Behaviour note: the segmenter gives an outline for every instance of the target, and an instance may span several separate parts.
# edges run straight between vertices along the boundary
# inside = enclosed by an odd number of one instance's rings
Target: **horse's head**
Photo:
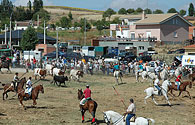
[[[76,75],[83,77],[83,73],[84,75],[83,71],[78,71]]]
[[[40,90],[43,94],[44,93],[44,89],[42,84],[38,86],[39,92]]]
[[[78,98],[80,101],[83,97],[83,94],[82,89],[78,89]]]
[[[107,125],[110,125],[110,118],[111,120],[110,116],[105,113],[107,112],[103,112],[104,116],[103,117],[104,120]]]

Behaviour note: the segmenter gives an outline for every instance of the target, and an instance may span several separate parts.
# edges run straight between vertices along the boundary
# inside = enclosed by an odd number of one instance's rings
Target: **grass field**
[[[17,97],[11,98],[15,94],[10,92],[7,100],[3,101],[1,95],[0,100],[0,124],[37,124],[54,124],[77,125],[81,125],[81,114],[79,110],[79,101],[77,98],[77,92],[79,88],[85,89],[85,85],[89,84],[92,91],[92,97],[98,104],[97,112],[96,117],[98,124],[103,124],[103,116],[102,111],[113,110],[121,114],[125,112],[124,105],[119,101],[123,98],[127,106],[129,98],[134,98],[137,110],[136,114],[139,116],[152,118],[156,121],[156,125],[195,125],[195,88],[193,85],[192,89],[187,88],[192,96],[191,100],[186,96],[185,91],[181,97],[174,97],[169,96],[170,101],[173,105],[172,107],[166,106],[155,106],[151,99],[147,100],[148,104],[146,106],[144,103],[144,99],[145,95],[144,90],[151,85],[147,82],[141,83],[135,83],[135,78],[128,75],[123,77],[124,84],[116,86],[115,87],[120,95],[120,97],[116,94],[112,87],[115,83],[115,80],[113,76],[95,75],[92,76],[88,75],[84,75],[84,78],[82,78],[80,83],[72,81],[66,83],[68,87],[57,87],[50,83],[53,77],[47,75],[46,80],[45,79],[36,84],[43,84],[45,93],[44,94],[40,93],[36,108],[31,108],[32,100],[26,101],[23,103],[28,107],[26,111],[19,104]],[[2,83],[9,83],[15,74],[0,74],[0,78]],[[86,122],[82,125],[89,125],[92,117],[87,111],[85,114],[85,120]],[[165,98],[161,97],[156,97],[157,102],[160,104],[166,104]],[[25,77],[29,77],[33,74],[31,73],[25,75]],[[0,86],[0,93],[3,92],[1,84]]]

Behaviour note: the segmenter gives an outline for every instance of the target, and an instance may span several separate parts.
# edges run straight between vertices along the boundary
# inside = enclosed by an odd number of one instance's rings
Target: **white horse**
[[[118,79],[120,78],[122,84],[122,78],[123,76],[121,71],[119,71],[115,70],[113,76],[114,74],[114,76],[116,79],[117,85],[119,85],[119,83]]]
[[[167,80],[169,76],[169,74],[166,68],[164,68],[163,71],[160,72],[160,77],[162,80],[163,81]]]
[[[125,125],[124,116],[123,116],[116,112],[110,110],[110,111],[103,112],[104,116],[104,119],[107,125],[111,124],[112,123],[114,125]],[[151,118],[137,117],[135,120],[135,122],[130,122],[130,125],[149,125],[149,121],[153,122],[152,123],[152,125],[154,125],[155,121],[152,119]]]
[[[153,88],[155,87],[150,87],[144,90],[145,93],[146,91],[146,96],[144,100],[145,104],[146,104],[147,97],[148,98],[152,96],[152,99],[157,106],[159,104],[155,101],[154,96],[154,95],[158,95],[158,91]],[[162,94],[165,98],[170,106],[171,106],[171,102],[170,104],[167,94],[168,90],[168,86],[171,86],[171,82],[167,80],[166,80],[162,83],[161,90]]]
[[[175,76],[177,79],[178,75],[182,72],[182,67],[178,67],[175,71]]]

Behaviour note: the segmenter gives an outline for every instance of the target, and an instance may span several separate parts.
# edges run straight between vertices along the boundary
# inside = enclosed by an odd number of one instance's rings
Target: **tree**
[[[144,12],[143,11],[143,9],[141,8],[137,8],[135,11],[135,12],[140,13]]]
[[[67,28],[71,26],[71,20],[67,17],[65,16],[61,18],[60,21],[60,26],[64,28]]]
[[[154,12],[153,10],[153,14],[163,14],[164,12],[162,10],[158,9],[157,8]]]
[[[191,16],[195,16],[194,14],[195,14],[194,10],[195,12],[194,7],[195,6],[191,3],[190,3],[188,11],[190,17]]]
[[[32,11],[32,4],[30,0],[29,1],[27,4],[27,7],[31,13]]]
[[[22,39],[20,43],[20,48],[21,46],[22,50],[34,50],[35,48],[35,46],[38,42],[37,34],[34,28],[30,27],[28,27],[24,32],[22,36]]]
[[[70,10],[68,16],[71,21],[73,20],[72,14]]]
[[[151,9],[148,9],[148,8],[144,10],[146,14],[152,14],[152,13]]]
[[[39,11],[34,14],[33,15],[33,20],[35,20],[37,21],[38,14],[40,16],[38,17],[42,20],[48,21],[50,19],[50,15],[46,10],[42,9],[39,10],[41,11]]]
[[[41,0],[34,0],[33,5],[34,13],[38,12],[38,10],[39,12],[41,8],[42,10],[43,6],[43,1]]]
[[[177,13],[176,9],[174,8],[172,8],[168,10],[167,13]]]
[[[104,28],[104,26],[102,25],[104,25],[102,21],[98,20],[96,23],[96,27],[100,34],[101,34],[101,32]]]
[[[14,11],[13,18],[17,21],[22,21],[26,20],[28,15],[27,14],[24,8],[25,7],[19,6],[21,7],[16,7],[16,10]]]
[[[91,28],[91,26],[89,22],[86,22],[88,21],[84,18],[81,18],[80,22],[79,23],[81,28],[81,32],[84,32],[85,30],[85,25],[86,27],[86,31],[89,31]]]
[[[121,8],[118,12],[118,14],[127,14],[127,10],[125,8]]]
[[[111,23],[114,24],[121,24],[122,21],[118,18],[120,17],[115,17]]]
[[[108,17],[110,21],[111,14],[112,15],[117,13],[113,10],[114,9],[109,8],[103,13],[103,18],[104,18]]]
[[[136,11],[132,8],[129,8],[127,11],[127,13],[131,14],[135,12]]]
[[[2,0],[1,4],[0,5],[1,5],[0,10],[0,19],[2,20],[6,18],[7,16],[9,18],[11,15],[13,11],[13,5],[11,1],[7,0]]]
[[[185,14],[186,16],[186,11],[182,9],[183,10],[180,10],[179,14],[183,17]]]

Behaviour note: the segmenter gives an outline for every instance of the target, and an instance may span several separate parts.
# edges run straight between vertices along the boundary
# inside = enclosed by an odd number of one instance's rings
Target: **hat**
[[[86,87],[89,87],[89,85],[86,85]]]

